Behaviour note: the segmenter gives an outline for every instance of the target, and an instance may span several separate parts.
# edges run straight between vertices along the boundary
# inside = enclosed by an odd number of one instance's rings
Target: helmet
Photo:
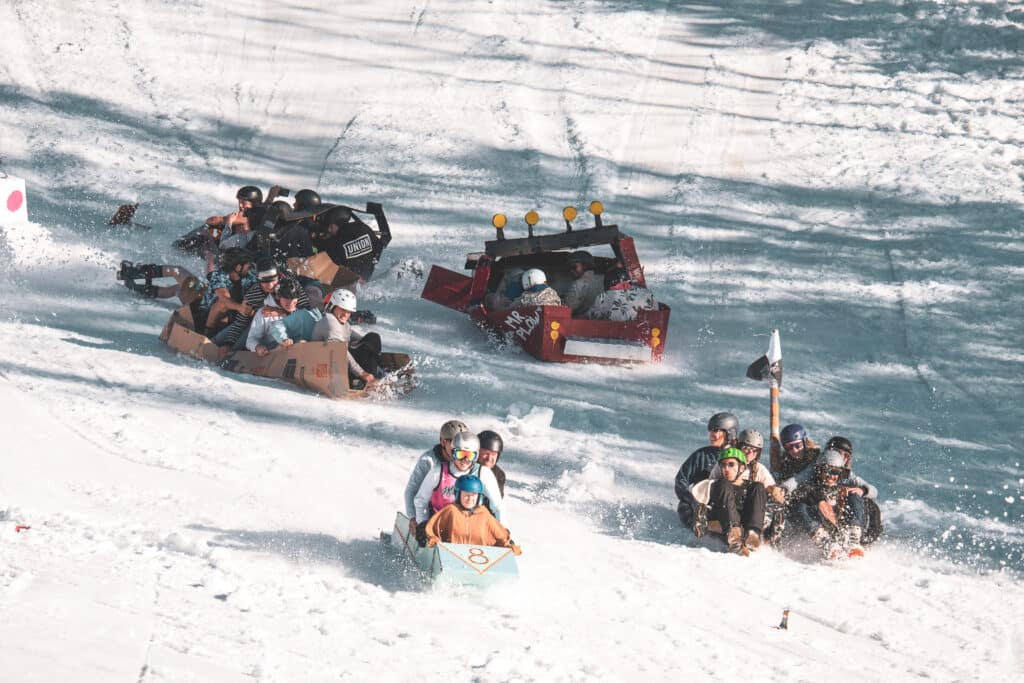
[[[738,428],[738,418],[730,412],[723,412],[715,414],[709,419],[708,426],[708,431],[717,430],[723,430],[727,432],[727,438],[731,441],[736,439]]]
[[[318,193],[310,189],[303,189],[296,192],[294,199],[295,209],[301,211],[315,209],[321,205],[321,199]]]
[[[284,279],[278,287],[276,294],[278,299],[298,299],[299,295],[302,290],[301,286],[295,280],[289,279]]]
[[[471,475],[465,475],[456,479],[455,490],[458,492],[477,493],[479,494],[483,493],[483,488],[481,480],[477,476]]]
[[[253,260],[253,254],[245,249],[237,247],[232,247],[225,250],[221,256],[222,269],[226,272],[231,272],[239,265],[243,265],[249,263]]]
[[[292,212],[292,207],[286,200],[276,200],[271,205],[277,212],[279,218],[287,220],[290,216]]]
[[[528,290],[538,285],[546,284],[546,276],[543,270],[536,268],[530,268],[523,273],[521,280],[523,289]]]
[[[826,443],[826,450],[847,450],[852,456],[853,450],[852,443],[846,437],[838,436],[834,436]]]
[[[823,467],[828,468],[836,467],[837,468],[845,468],[846,466],[845,459],[841,452],[830,449],[825,451],[820,458],[819,462]]]
[[[497,452],[499,457],[503,450],[503,442],[502,438],[498,433],[491,430],[486,430],[479,433],[477,436],[479,440],[481,449],[493,450]]]
[[[763,437],[759,431],[754,429],[745,429],[738,435],[738,442],[741,444],[746,444],[758,448],[763,448],[764,441]]]
[[[797,441],[805,441],[807,437],[807,433],[804,427],[799,424],[795,423],[785,426],[782,430],[780,436],[780,442],[783,445]]]
[[[454,439],[456,435],[462,432],[469,432],[469,427],[464,422],[457,420],[450,420],[445,422],[440,429],[440,438],[445,439]]]
[[[454,487],[455,491],[456,502],[461,506],[460,494],[464,492],[478,494],[476,501],[472,508],[464,508],[467,509],[474,509],[480,505],[481,497],[483,493],[483,488],[481,480],[476,476],[467,474],[457,479]]]
[[[262,203],[263,199],[262,191],[258,187],[249,185],[240,188],[236,194],[236,198],[240,201],[250,201],[254,204],[258,204]]]
[[[576,263],[581,263],[588,269],[592,269],[594,266],[594,258],[588,251],[574,251],[569,254],[567,261],[570,266]]]
[[[630,282],[630,277],[627,271],[622,268],[613,268],[604,274],[604,287],[606,290],[616,285],[626,282]]]
[[[260,282],[270,282],[279,277],[279,273],[276,265],[273,259],[267,258],[260,258],[256,263],[257,275]]]
[[[744,465],[747,465],[747,461],[746,454],[740,449],[733,447],[728,447],[723,450],[718,457],[718,461],[720,462],[727,459],[736,459]]]
[[[474,454],[478,454],[480,449],[480,441],[476,435],[468,431],[457,433],[453,440],[453,451],[466,450],[474,452]]]
[[[344,310],[354,312],[357,310],[357,299],[355,294],[349,290],[345,289],[337,289],[332,294],[328,302],[328,310],[338,307]]]

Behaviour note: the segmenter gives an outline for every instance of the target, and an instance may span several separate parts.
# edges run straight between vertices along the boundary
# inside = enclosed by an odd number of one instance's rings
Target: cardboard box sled
[[[518,568],[515,556],[511,548],[443,543],[433,547],[420,548],[414,535],[409,533],[409,518],[398,511],[391,535],[391,544],[433,580],[462,585],[489,585],[518,578]]]
[[[279,348],[262,357],[246,350],[232,352],[220,365],[227,370],[283,380],[335,399],[360,399],[381,394],[386,386],[396,394],[407,393],[414,385],[412,380],[414,371],[408,355],[400,353],[380,353],[380,366],[391,376],[368,390],[351,388],[349,381],[347,358],[347,345],[339,342],[300,342],[286,348]],[[189,307],[185,306],[175,310],[160,336],[174,351],[213,363],[219,363],[218,347],[207,337],[195,331]]]

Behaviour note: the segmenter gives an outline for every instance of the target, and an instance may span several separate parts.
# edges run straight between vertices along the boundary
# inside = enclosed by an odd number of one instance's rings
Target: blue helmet
[[[471,475],[464,475],[456,480],[455,486],[456,500],[461,506],[460,494],[464,492],[468,493],[483,494],[483,488],[481,480],[477,476]],[[478,496],[476,505],[480,505],[480,497]]]
[[[806,429],[800,424],[795,423],[786,426],[781,430],[780,437],[781,444],[783,445],[797,441],[805,441],[807,437]]]

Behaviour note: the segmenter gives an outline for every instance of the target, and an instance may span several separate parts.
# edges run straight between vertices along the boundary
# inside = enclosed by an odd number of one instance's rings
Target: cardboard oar
[[[770,427],[771,431],[770,460],[771,470],[778,471],[781,467],[781,451],[779,417],[779,393],[782,381],[782,361],[781,344],[778,329],[772,329],[768,349],[766,353],[751,364],[746,371],[746,376],[757,381],[768,381],[770,385]]]

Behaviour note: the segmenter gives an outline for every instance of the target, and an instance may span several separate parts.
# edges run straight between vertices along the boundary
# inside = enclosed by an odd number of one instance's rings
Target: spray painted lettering
[[[542,309],[538,306],[532,316],[526,316],[517,311],[510,312],[503,322],[508,331],[518,337],[521,341],[525,341],[533,331],[540,323]]]

